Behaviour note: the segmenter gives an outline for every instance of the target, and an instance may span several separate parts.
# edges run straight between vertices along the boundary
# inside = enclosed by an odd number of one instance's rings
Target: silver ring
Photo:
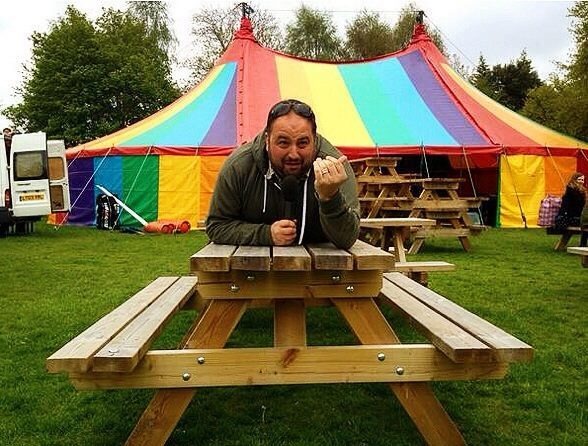
[[[324,175],[328,173],[328,169],[325,168],[321,170],[321,174]]]

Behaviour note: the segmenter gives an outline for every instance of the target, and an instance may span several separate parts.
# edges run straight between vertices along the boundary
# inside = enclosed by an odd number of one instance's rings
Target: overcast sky
[[[567,12],[573,2],[567,1],[504,0],[414,0],[415,5],[425,11],[428,24],[439,31],[444,39],[449,53],[456,53],[464,64],[472,66],[476,64],[479,54],[483,54],[489,64],[506,63],[518,57],[522,50],[526,51],[540,77],[544,79],[556,69],[554,63],[566,61],[573,48],[573,40],[569,29],[572,24]],[[0,72],[0,109],[20,101],[15,89],[22,81],[22,66],[31,60],[31,43],[29,38],[34,31],[45,32],[49,30],[51,22],[63,15],[67,5],[72,4],[93,20],[100,14],[103,7],[125,8],[126,2],[119,0],[94,1],[86,0],[16,0],[6,4],[0,17],[0,46],[3,56]],[[361,8],[380,12],[381,17],[390,24],[394,24],[402,7],[409,3],[404,0],[252,0],[251,4],[270,11],[283,26],[293,20],[295,11],[303,4],[312,8],[330,12],[342,37],[346,24],[352,20]],[[193,14],[203,7],[227,7],[235,5],[238,1],[216,0],[212,1],[184,0],[167,1],[175,33],[179,41],[177,56],[180,60],[188,56],[192,47],[191,20]],[[0,114],[0,129],[10,123]],[[176,70],[175,75],[178,79],[186,75],[182,70]]]

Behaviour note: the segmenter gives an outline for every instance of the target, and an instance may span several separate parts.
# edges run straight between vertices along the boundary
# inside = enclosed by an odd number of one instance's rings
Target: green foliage
[[[547,85],[531,90],[522,112],[526,116],[547,126],[585,141],[588,141],[588,2],[577,2],[570,9],[570,14],[574,19],[571,31],[575,41],[576,47],[569,64],[560,64],[563,72],[559,75],[552,75]]]
[[[144,24],[149,35],[153,36],[157,40],[159,48],[168,56],[172,53],[177,41],[173,31],[170,27],[170,19],[167,10],[167,4],[162,1],[142,1],[135,0],[127,2],[129,14],[136,18]]]
[[[341,40],[337,37],[336,28],[329,13],[309,8],[303,5],[297,11],[294,23],[290,24],[286,27],[286,32],[285,49],[288,53],[303,57],[320,60],[339,60],[344,58],[344,48]]]
[[[191,78],[190,83],[194,85],[201,81],[208,73],[226,50],[231,42],[235,33],[239,29],[242,15],[241,8],[204,8],[193,16],[192,25],[192,34],[197,47],[195,56],[189,59],[186,63],[191,72]],[[254,6],[250,18],[256,39],[264,46],[277,50],[283,50],[283,37],[276,18],[270,13]]]
[[[152,234],[144,236],[66,226],[58,230],[40,223],[33,235],[0,240],[0,263],[2,273],[0,330],[0,444],[17,446],[34,445],[122,445],[151,397],[152,390],[76,391],[65,375],[47,374],[44,364],[49,355],[158,276],[187,274],[189,257],[207,241],[203,234],[197,231],[177,236]],[[504,380],[486,381],[434,382],[432,388],[470,445],[548,446],[584,444],[588,435],[585,414],[586,397],[585,378],[588,373],[586,286],[588,270],[581,267],[579,257],[552,250],[556,239],[540,229],[491,229],[472,239],[473,251],[465,253],[456,238],[427,240],[423,250],[411,260],[443,260],[457,264],[456,272],[431,273],[429,287],[535,347],[535,357],[531,363],[513,364]],[[168,443],[178,445],[332,445],[409,446],[424,444],[413,425],[386,385],[380,384],[317,385],[210,388],[199,390]],[[333,308],[311,308],[307,318],[309,345],[337,345],[354,343],[354,337]],[[229,342],[232,347],[271,346],[273,321],[271,310],[248,310]],[[179,313],[164,331],[155,348],[173,348],[196,315],[191,310]],[[403,341],[423,342],[402,318],[385,307],[384,311]]]
[[[529,91],[541,85],[542,83],[538,75],[524,49],[518,59],[505,64],[499,64],[495,65],[490,69],[487,65],[485,59],[481,55],[472,77],[473,84],[483,92],[497,101],[515,111],[519,111],[523,107]]]
[[[369,12],[364,8],[346,28],[346,40],[345,45],[348,55],[353,59],[366,59],[392,52],[396,49],[393,45],[393,33],[392,29],[387,23],[383,22],[378,12]]]
[[[179,95],[171,80],[169,58],[161,49],[156,35],[148,32],[144,23],[129,14],[110,9],[105,10],[94,26],[82,13],[69,5],[64,15],[55,22],[48,33],[34,33],[32,37],[33,45],[33,57],[21,88],[23,99],[21,103],[9,108],[5,113],[24,131],[45,131],[49,137],[65,139],[68,146],[87,141],[119,129],[149,115],[174,100]]]

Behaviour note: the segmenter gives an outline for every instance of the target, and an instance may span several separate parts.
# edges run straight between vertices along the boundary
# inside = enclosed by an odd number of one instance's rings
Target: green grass
[[[44,367],[45,358],[157,276],[187,274],[189,257],[207,241],[200,232],[174,236],[154,235],[143,236],[98,231],[91,228],[64,227],[57,231],[40,223],[32,236],[0,238],[0,445],[122,445],[152,394],[150,390],[75,391],[64,375],[47,374]],[[553,251],[554,236],[546,236],[543,230],[491,230],[472,239],[473,251],[465,254],[456,239],[436,239],[429,242],[415,259],[448,261],[457,264],[456,272],[431,274],[430,287],[534,346],[536,358],[530,363],[513,365],[504,380],[432,383],[438,397],[457,424],[469,445],[584,445],[588,437],[586,415],[588,381],[587,321],[588,270],[581,267],[579,257]],[[349,384],[200,389],[168,442],[173,445],[418,445],[423,443],[414,427],[385,384]],[[346,344],[354,340],[334,309],[313,309],[308,316],[308,335],[310,344]],[[247,312],[230,341],[230,346],[271,346],[272,316],[268,310],[254,310]],[[173,347],[194,316],[194,311],[180,312],[156,345]],[[385,310],[404,340],[419,339],[390,310]]]

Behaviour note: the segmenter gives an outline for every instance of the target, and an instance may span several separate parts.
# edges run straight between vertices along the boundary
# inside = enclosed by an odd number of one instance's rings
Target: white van
[[[53,212],[65,212],[69,211],[70,204],[68,179],[65,156],[65,146],[63,141],[47,141],[45,133],[39,132],[27,134],[16,134],[12,136],[12,144],[0,135],[0,238],[10,232],[27,233],[33,230],[33,222]]]

